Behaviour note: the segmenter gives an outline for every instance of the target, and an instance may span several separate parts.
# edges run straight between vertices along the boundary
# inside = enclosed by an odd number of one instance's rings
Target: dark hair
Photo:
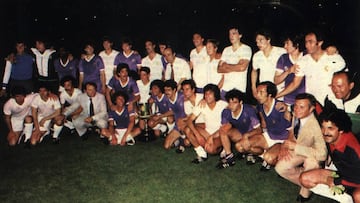
[[[20,86],[14,86],[16,87],[12,88],[11,93],[12,96],[21,95],[26,96],[26,89],[24,87]]]
[[[190,85],[191,89],[196,89],[196,84],[194,80],[192,79],[186,79],[188,80],[184,80],[181,84],[182,88],[184,85]]]
[[[218,86],[214,84],[208,84],[204,87],[203,92],[204,92],[204,96],[205,98],[205,93],[208,91],[210,91],[214,93],[215,100],[218,101],[221,99],[220,90]]]
[[[97,84],[93,82],[86,82],[84,85],[85,90],[88,85],[93,86],[96,90],[97,88]]]
[[[284,41],[290,40],[293,44],[294,47],[300,51],[304,50],[304,36],[301,34],[289,34],[285,39]]]
[[[245,93],[244,93],[241,91],[237,89],[233,89],[229,91],[228,91],[225,96],[226,101],[229,102],[231,100],[236,98],[237,99],[239,100],[237,101],[244,101],[244,100],[246,97]]]
[[[44,82],[39,82],[38,86],[38,90],[40,90],[42,88],[46,89],[48,92],[50,90],[49,87],[48,83]]]
[[[296,94],[295,100],[307,99],[309,102],[310,106],[314,106],[315,107],[317,102],[316,98],[311,94],[307,93],[301,93],[297,95]]]
[[[343,74],[346,76],[348,83],[354,82],[354,76],[348,71],[340,70],[342,71],[340,71],[333,73],[333,77],[336,76]]]
[[[116,100],[118,96],[119,98],[119,96],[124,98],[125,102],[125,105],[128,101],[128,95],[122,91],[118,91],[116,92],[111,96],[111,100],[114,105],[116,105]]]
[[[229,30],[228,28],[229,31],[233,29],[237,30],[240,35],[242,34],[242,30],[237,26],[229,26]]]
[[[323,111],[320,115],[319,117],[320,121],[320,123],[329,121],[336,125],[338,127],[339,131],[350,132],[352,128],[352,122],[350,118],[346,112],[343,110],[337,109],[330,112]]]
[[[150,68],[145,66],[144,66],[140,68],[140,72],[143,72],[141,71],[148,73],[146,74],[150,74]]]
[[[157,79],[155,80],[153,80],[150,85],[150,89],[152,89],[152,87],[157,86],[163,94],[164,92],[164,84],[165,86],[164,81]]]
[[[173,80],[169,79],[171,80],[166,80],[164,84],[164,87],[170,87],[172,90],[177,89],[177,83]]]
[[[132,42],[129,38],[125,38],[121,41],[121,45],[125,44],[125,43],[129,45],[130,46],[134,45],[133,44]]]
[[[113,43],[113,41],[109,36],[105,36],[102,38],[102,42],[108,41],[109,43]]]
[[[257,86],[263,85],[266,86],[266,91],[269,96],[270,94],[272,98],[275,98],[277,94],[277,88],[275,84],[269,81],[266,81],[259,83]]]
[[[258,30],[255,34],[255,38],[257,35],[261,35],[264,36],[267,40],[271,40],[272,38],[272,34],[269,30],[265,29],[262,29]]]
[[[130,71],[129,66],[127,63],[120,63],[117,65],[116,72],[116,73],[120,73],[122,69],[126,69],[127,73],[131,72]]]
[[[217,48],[219,47],[219,41],[218,41],[215,39],[209,39],[205,42],[208,43],[212,43],[216,49]]]
[[[89,40],[90,41],[85,42],[84,47],[85,49],[86,47],[87,46],[91,46],[95,51],[95,43],[94,42]]]
[[[319,29],[315,28],[312,29],[307,31],[309,32],[306,33],[306,35],[313,34],[315,35],[316,39],[319,43],[319,41],[324,41],[325,37],[324,33]]]
[[[64,85],[64,83],[70,81],[73,86],[75,85],[75,78],[69,75],[66,75],[68,76],[64,76],[61,80],[61,83],[60,83],[63,87]]]

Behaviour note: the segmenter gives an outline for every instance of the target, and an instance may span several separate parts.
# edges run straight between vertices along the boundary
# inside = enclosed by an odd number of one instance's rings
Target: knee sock
[[[57,139],[63,127],[61,124],[61,126],[54,124],[53,129],[54,129],[53,136],[52,137],[56,139]]]
[[[33,127],[33,123],[25,123],[24,126],[23,132],[25,136],[25,140],[24,140],[25,142],[30,139],[31,135],[32,135]]]

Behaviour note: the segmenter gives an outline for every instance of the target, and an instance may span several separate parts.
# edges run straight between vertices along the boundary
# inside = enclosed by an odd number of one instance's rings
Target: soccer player
[[[266,81],[274,82],[274,77],[275,75],[277,62],[281,55],[286,54],[286,49],[279,47],[271,45],[271,35],[269,31],[265,30],[261,30],[256,33],[256,43],[259,50],[254,54],[253,59],[253,69],[251,73],[251,84],[253,96],[256,98],[257,90],[256,92],[257,87],[256,85],[258,79],[260,83]],[[283,84],[279,84],[278,89],[282,88]],[[257,71],[260,70],[260,73]]]
[[[223,51],[220,62],[218,68],[218,73],[224,73],[224,83],[222,87],[223,95],[228,91],[234,88],[236,88],[243,92],[246,92],[247,78],[248,67],[252,54],[251,48],[247,45],[241,42],[242,34],[240,30],[235,27],[231,27],[228,32],[229,32],[229,39],[231,43],[231,46],[226,47]]]
[[[360,143],[351,131],[351,121],[348,115],[343,110],[335,110],[330,112],[324,112],[319,116],[324,140],[327,144],[329,151],[328,160],[334,164],[337,170],[325,169],[316,169],[304,172],[300,175],[300,184],[307,188],[312,188],[320,184],[324,184],[328,186],[329,190],[326,194],[330,193],[330,189],[334,189],[337,188],[341,190],[335,195],[328,195],[328,197],[333,198],[341,202],[344,202],[337,198],[341,193],[345,192],[352,195],[354,202],[360,202]]]
[[[225,98],[228,103],[228,107],[223,110],[221,117],[221,126],[219,130],[220,137],[223,148],[223,152],[221,155],[221,160],[216,167],[220,169],[229,167],[235,165],[235,157],[231,150],[231,141],[235,143],[239,142],[242,138],[260,134],[262,133],[258,116],[255,108],[248,104],[244,104],[244,100],[246,96],[244,93],[236,89],[233,89],[226,93]]]
[[[303,56],[297,63],[299,67],[299,72],[296,73],[293,81],[283,90],[276,97],[281,97],[295,90],[300,84],[304,77],[305,79],[305,92],[309,93],[315,96],[318,102],[322,105],[324,105],[325,97],[332,92],[331,91],[328,85],[331,83],[332,73],[342,70],[345,66],[345,62],[343,58],[338,54],[334,54],[330,55],[322,48],[324,41],[322,34],[316,31],[312,31],[305,35],[305,44],[307,55]]]
[[[115,58],[119,53],[117,50],[113,49],[113,40],[106,36],[102,38],[102,43],[104,50],[99,53],[99,55],[101,58],[104,64],[105,80],[105,84],[107,84],[114,75],[114,74],[116,67],[114,64],[115,60]]]
[[[193,72],[192,73],[192,77],[197,85],[198,90],[196,91],[203,94],[203,88],[207,83],[208,85],[208,75],[209,69],[206,65],[209,60],[209,56],[207,53],[206,48],[204,45],[204,40],[203,36],[199,33],[194,33],[193,36],[192,40],[195,47],[195,48],[191,50],[190,55],[190,68]]]
[[[132,41],[129,39],[123,39],[121,44],[122,50],[116,57],[114,63],[115,67],[116,66],[121,63],[125,63],[128,64],[129,68],[129,76],[135,81],[139,79],[138,71],[141,66],[141,58],[140,54],[132,49]]]
[[[51,123],[54,119],[54,123],[58,126],[62,126],[62,121],[59,116],[61,112],[61,106],[58,97],[55,99],[50,98],[50,91],[45,83],[40,83],[39,88],[39,93],[34,99],[31,105],[32,107],[32,116],[34,123],[34,130],[31,136],[31,140],[30,141],[32,145],[36,145],[36,144],[41,142],[46,135],[50,134]],[[60,132],[62,127],[56,128],[54,126],[54,132],[52,137],[54,142],[58,141]]]
[[[177,83],[173,80],[167,80],[166,82],[165,80],[164,90],[165,94],[168,98],[169,102],[169,111],[161,115],[161,117],[166,117],[173,116],[175,121],[174,124],[168,126],[169,130],[168,134],[165,139],[164,146],[165,149],[170,149],[176,140],[180,138],[184,129],[185,126],[180,124],[184,124],[180,120],[186,119],[186,116],[184,108],[184,95],[179,91],[177,91],[177,87],[178,87]]]
[[[141,64],[142,67],[149,67],[150,69],[151,74],[150,77],[150,81],[152,81],[156,79],[163,80],[164,78],[164,67],[162,63],[161,57],[163,57],[160,54],[156,53],[155,49],[156,45],[153,41],[149,40],[146,40],[145,43],[145,48],[148,55],[142,59]]]
[[[197,158],[191,162],[197,164],[207,160],[207,153],[211,154],[215,154],[220,152],[221,145],[221,141],[219,135],[219,129],[221,125],[221,115],[222,111],[226,108],[227,104],[225,101],[220,100],[220,91],[217,85],[209,84],[204,87],[204,99],[206,103],[205,107],[198,106],[195,108],[190,116],[188,116],[186,123],[190,130],[186,135],[190,142],[193,146],[197,154]],[[193,122],[200,114],[202,115],[205,123],[205,128],[200,127],[198,126],[196,127]]]
[[[151,96],[149,100],[149,104],[154,104],[153,110],[154,108],[153,114],[148,120],[148,126],[154,130],[154,134],[157,136],[163,135],[166,136],[166,131],[168,130],[168,126],[171,126],[170,127],[174,125],[174,117],[171,115],[164,116],[166,115],[163,115],[169,111],[169,101],[168,97],[164,94],[164,82],[161,80],[155,80],[151,82],[150,86]]]
[[[32,94],[26,95],[26,90],[22,87],[14,86],[11,93],[12,97],[5,103],[3,109],[4,115],[4,119],[9,131],[7,138],[9,146],[14,146],[21,141],[22,135],[25,135],[24,143],[30,141],[31,136],[33,128],[33,120],[31,116],[31,105],[34,98],[37,94]]]
[[[294,107],[294,117],[299,121],[294,123],[293,133],[288,136],[288,139],[283,142],[275,168],[276,172],[281,176],[286,179],[301,187],[297,200],[302,202],[308,200],[310,196],[310,190],[301,185],[299,180],[300,174],[304,171],[320,168],[320,163],[326,159],[327,155],[327,150],[319,124],[313,112],[316,104],[316,100],[314,96],[307,93],[296,95]]]
[[[140,98],[140,94],[139,89],[136,82],[131,78],[129,76],[129,72],[130,70],[128,64],[124,63],[120,63],[117,65],[116,72],[116,76],[113,76],[111,80],[109,81],[108,86],[106,93],[106,99],[110,107],[114,106],[112,102],[111,101],[111,95],[118,91],[121,91],[127,94],[128,98],[128,103],[127,105],[131,108],[133,108],[136,103]]]
[[[133,110],[129,112],[126,106],[127,100],[127,96],[124,92],[118,91],[112,96],[112,100],[116,108],[109,112],[108,127],[101,130],[102,135],[109,139],[111,145],[119,145],[123,146],[127,144],[128,145],[134,145],[135,143],[134,137],[140,134],[140,129],[135,126],[135,114]]]
[[[62,85],[61,83],[62,79],[66,76],[70,76],[74,78],[75,79],[77,79],[78,75],[78,67],[79,61],[72,56],[70,53],[68,53],[70,52],[63,47],[59,49],[59,58],[57,58],[54,62],[54,68],[58,75],[60,83],[60,85]]]
[[[218,51],[219,42],[217,40],[213,39],[208,39],[206,43],[206,49],[207,53],[209,56],[209,60],[208,60],[206,65],[208,69],[207,76],[207,84],[217,84],[220,90],[221,90],[224,82],[224,73],[219,73],[218,70],[218,65],[220,61],[220,57],[221,55]]]
[[[95,55],[94,52],[94,45],[89,42],[85,44],[85,49],[84,47],[85,54],[84,58],[80,60],[79,65],[79,73],[80,71],[79,80],[79,89],[85,88],[83,85],[89,82],[91,82],[95,83],[97,87],[97,91],[103,94],[105,94],[106,87],[105,82],[104,64],[101,58],[100,57]]]
[[[263,155],[264,160],[261,169],[263,171],[269,170],[271,165],[275,165],[277,160],[281,145],[288,137],[289,132],[288,131],[291,126],[291,116],[289,111],[288,113],[288,108],[284,108],[284,111],[280,111],[275,107],[278,105],[279,101],[275,99],[277,93],[277,89],[274,83],[267,81],[258,84],[256,98],[259,104],[257,107],[260,117],[261,123],[265,123],[266,127],[265,131],[259,134],[255,134],[251,136],[244,136],[236,145],[237,150],[242,153],[246,152],[251,153],[247,155],[247,164],[253,164],[257,161],[254,155]]]

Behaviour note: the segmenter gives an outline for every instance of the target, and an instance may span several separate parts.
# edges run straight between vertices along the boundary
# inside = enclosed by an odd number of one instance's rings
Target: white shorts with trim
[[[275,140],[271,139],[268,133],[267,132],[263,132],[263,135],[267,143],[269,148],[273,146],[273,145],[278,143],[282,143],[285,141],[283,140]]]

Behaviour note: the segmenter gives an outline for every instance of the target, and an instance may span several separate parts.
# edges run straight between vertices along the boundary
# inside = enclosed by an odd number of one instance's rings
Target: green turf
[[[59,145],[54,145],[48,141],[30,149],[25,149],[22,144],[12,149],[6,146],[4,136],[2,136],[0,146],[0,202],[239,202],[250,203],[255,202],[259,203],[274,202],[294,202],[298,191],[298,187],[283,179],[278,177],[274,170],[263,172],[259,172],[260,164],[250,166],[246,165],[244,160],[238,160],[235,166],[221,170],[214,168],[219,158],[213,155],[204,163],[196,165],[189,162],[196,156],[194,152],[190,147],[182,154],[177,154],[172,150],[167,151],[162,148],[162,139],[147,143],[137,142],[135,146],[117,147],[105,146],[95,137],[91,137],[86,142],[77,137],[65,136]],[[314,195],[310,202],[333,202],[333,201]]]

